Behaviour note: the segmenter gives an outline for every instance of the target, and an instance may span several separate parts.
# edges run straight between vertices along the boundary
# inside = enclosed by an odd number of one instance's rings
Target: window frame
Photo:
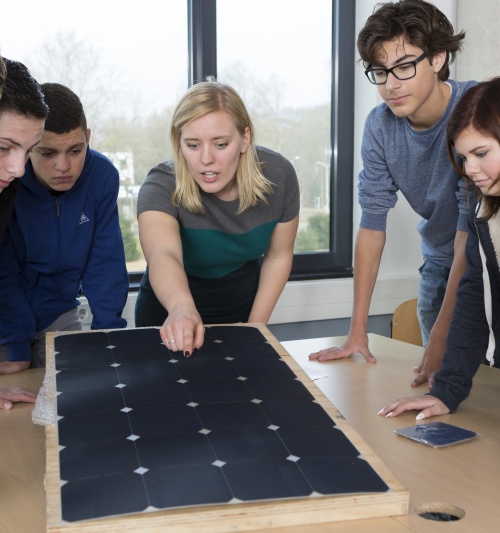
[[[355,56],[355,2],[343,0],[332,0],[332,62],[330,172],[330,248],[328,252],[305,253],[295,253],[290,281],[316,279],[353,277],[352,257],[353,239],[353,187],[354,143],[354,78]],[[217,45],[216,0],[188,0],[188,80],[189,86],[201,81],[217,80]],[[129,273],[131,287],[138,285],[143,273]]]

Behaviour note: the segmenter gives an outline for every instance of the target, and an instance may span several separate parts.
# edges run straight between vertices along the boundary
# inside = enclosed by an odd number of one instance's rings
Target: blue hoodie
[[[93,317],[91,329],[125,328],[126,322],[121,316],[128,292],[128,277],[117,207],[119,180],[118,172],[109,160],[100,153],[88,148],[82,172],[72,189],[56,197],[34,176],[32,164],[28,161],[25,174],[21,179],[13,213],[0,253],[0,344],[7,344],[9,361],[25,361],[31,359],[30,343],[35,337],[35,333],[46,328],[62,314],[79,305],[78,297],[82,290],[89,302]]]

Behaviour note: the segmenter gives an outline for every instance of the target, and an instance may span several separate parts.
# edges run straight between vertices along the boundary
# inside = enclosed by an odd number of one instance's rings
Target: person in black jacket
[[[435,384],[429,393],[423,396],[399,399],[378,412],[392,418],[407,410],[418,410],[417,420],[454,412],[470,393],[473,378],[482,362],[487,362],[491,366],[500,366],[500,136],[500,76],[489,81],[481,83],[467,91],[454,109],[447,126],[448,152],[455,166],[474,183],[478,193],[478,200],[471,206],[469,222],[469,233],[466,250],[467,269],[460,282],[452,325],[447,340],[447,348],[440,371],[435,375]],[[461,170],[455,161],[455,153],[462,160]]]
[[[31,150],[39,141],[42,133],[45,119],[48,113],[48,108],[45,103],[39,85],[30,74],[27,68],[19,62],[7,60],[0,56],[0,241],[1,241],[10,217],[16,194],[18,182],[17,178],[23,175],[26,161]],[[11,409],[14,402],[27,402],[34,403],[37,395],[17,387],[0,388],[0,409]]]

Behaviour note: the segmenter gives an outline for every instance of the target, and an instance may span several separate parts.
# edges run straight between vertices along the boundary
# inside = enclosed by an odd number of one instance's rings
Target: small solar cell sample
[[[387,492],[388,487],[319,404],[257,328],[236,326],[207,327],[204,346],[192,357],[184,358],[180,352],[171,352],[162,344],[158,329],[153,328],[90,332],[56,336],[54,341],[57,397],[62,518],[70,522],[159,509],[353,493]]]

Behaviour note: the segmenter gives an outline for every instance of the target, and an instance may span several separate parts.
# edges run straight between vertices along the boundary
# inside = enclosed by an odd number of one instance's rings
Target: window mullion
[[[217,76],[216,15],[216,0],[188,0],[188,37],[189,67],[188,78],[189,86],[202,81],[216,80]]]

